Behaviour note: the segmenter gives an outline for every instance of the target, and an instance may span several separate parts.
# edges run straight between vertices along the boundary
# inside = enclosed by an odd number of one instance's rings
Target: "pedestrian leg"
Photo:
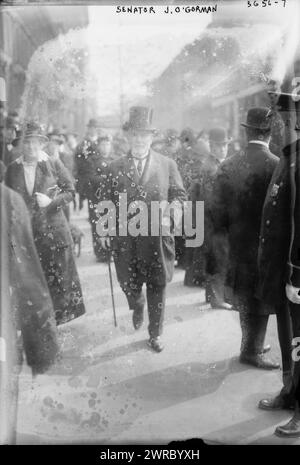
[[[287,398],[285,397],[291,398],[293,391],[293,375],[294,363],[291,356],[292,352],[292,339],[293,337],[292,322],[289,308],[287,300],[280,305],[276,309],[277,328],[280,347],[281,352],[283,377],[283,387],[280,393],[282,397]]]
[[[163,324],[165,307],[166,291],[166,286],[158,286],[151,283],[147,283],[147,299],[149,320],[149,324],[148,328],[149,334],[151,338],[156,338],[162,335],[163,329]]]

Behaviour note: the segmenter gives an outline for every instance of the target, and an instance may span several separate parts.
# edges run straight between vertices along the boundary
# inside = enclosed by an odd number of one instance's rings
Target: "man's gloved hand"
[[[101,247],[105,250],[110,250],[111,246],[110,238],[108,236],[106,237],[100,237],[100,241]]]
[[[36,196],[37,202],[40,208],[44,208],[48,206],[52,201],[52,199],[46,195],[45,194],[36,192],[35,194]]]
[[[285,289],[286,291],[286,295],[288,299],[288,300],[296,304],[300,304],[300,296],[299,294],[300,288],[292,286],[293,285],[287,284]]]

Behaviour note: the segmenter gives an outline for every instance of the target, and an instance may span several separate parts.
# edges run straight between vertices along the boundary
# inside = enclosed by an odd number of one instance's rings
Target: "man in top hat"
[[[141,288],[146,282],[147,292],[147,301],[149,320],[149,345],[156,353],[164,349],[160,339],[162,333],[166,293],[166,284],[172,279],[174,267],[175,250],[174,243],[174,227],[181,217],[183,201],[187,198],[175,161],[155,152],[150,148],[154,137],[154,130],[152,126],[152,110],[147,107],[136,106],[131,108],[129,121],[125,126],[130,147],[128,154],[111,163],[106,182],[101,194],[101,199],[111,200],[116,208],[116,235],[112,237],[112,246],[118,280],[127,298],[129,307],[133,312],[133,324],[135,329],[139,329],[143,323],[145,299]],[[176,204],[174,218],[170,220],[170,216],[163,207],[160,213],[152,215],[152,206],[155,202],[167,202]],[[130,229],[130,223],[145,224],[141,217],[137,212],[138,205],[146,209],[146,233]],[[122,197],[118,194],[125,194],[127,198],[126,208],[128,212],[124,232],[124,221],[121,221],[121,210],[119,206]],[[109,240],[104,237],[100,240],[105,248],[109,244]],[[110,213],[114,216],[114,207]],[[151,233],[154,225],[155,232]]]
[[[213,229],[211,215],[212,193],[216,175],[218,169],[227,156],[228,149],[228,145],[231,141],[225,128],[221,127],[215,127],[209,130],[209,143],[210,153],[203,158],[200,176],[192,185],[190,191],[190,197],[192,201],[204,201],[205,209],[205,237],[203,246],[192,250],[193,256],[190,266],[186,268],[185,285],[202,285],[204,280],[206,291],[206,300],[211,303],[212,308],[217,308],[230,309],[231,305],[225,302],[224,287],[226,264],[226,253],[219,259],[219,270],[217,273],[212,264],[215,262],[213,236]]]
[[[258,260],[259,266],[259,280],[258,295],[261,300],[275,309],[277,316],[282,315],[278,323],[278,334],[281,345],[283,340],[287,347],[285,364],[283,364],[283,387],[280,393],[273,398],[261,400],[259,404],[260,409],[273,410],[294,408],[294,415],[287,424],[277,427],[275,433],[282,437],[300,437],[300,359],[299,355],[300,327],[300,253],[300,217],[299,213],[300,199],[300,101],[296,99],[297,95],[287,89],[286,93],[271,93],[276,97],[278,109],[284,123],[285,131],[283,152],[269,187],[264,206],[261,227],[260,243]],[[292,333],[290,329],[290,321],[292,325]]]
[[[228,257],[227,284],[232,294],[231,299],[235,310],[239,311],[242,336],[240,362],[264,369],[274,369],[279,368],[279,364],[273,362],[266,357],[265,353],[271,347],[264,347],[264,343],[269,313],[274,313],[270,307],[261,304],[255,296],[258,275],[257,260],[261,217],[265,196],[274,170],[278,162],[278,158],[270,152],[269,147],[271,132],[272,113],[269,108],[261,107],[255,107],[248,110],[246,123],[241,123],[246,129],[248,144],[245,150],[225,160],[219,167],[213,189],[213,204],[211,209],[214,229],[214,245],[216,252],[215,266],[217,272],[228,243]]]

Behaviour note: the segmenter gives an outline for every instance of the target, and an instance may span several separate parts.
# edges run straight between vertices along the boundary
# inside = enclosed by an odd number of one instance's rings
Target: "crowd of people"
[[[162,339],[167,283],[172,280],[175,266],[185,269],[184,285],[204,287],[207,303],[213,308],[239,311],[241,334],[240,362],[262,369],[278,369],[279,365],[268,358],[269,347],[264,344],[269,315],[276,314],[282,360],[283,388],[275,398],[261,400],[259,407],[266,410],[294,409],[294,416],[288,424],[277,428],[276,433],[284,437],[300,436],[300,402],[299,363],[292,355],[292,344],[300,335],[299,297],[300,284],[299,173],[299,106],[286,94],[281,94],[276,108],[256,107],[249,109],[244,127],[247,145],[239,151],[226,128],[219,126],[198,133],[187,127],[180,133],[172,128],[161,134],[152,125],[152,109],[139,106],[130,108],[129,119],[120,132],[113,134],[102,127],[97,118],[89,119],[83,141],[78,142],[76,134],[50,127],[47,132],[36,122],[20,123],[17,113],[7,114],[1,127],[1,222],[6,240],[6,266],[9,271],[2,289],[12,288],[14,292],[4,294],[11,315],[5,319],[1,312],[1,338],[10,341],[11,367],[17,364],[18,353],[25,349],[27,361],[35,373],[43,373],[59,353],[55,326],[85,314],[85,307],[75,259],[70,210],[70,204],[79,209],[87,202],[95,258],[99,263],[114,260],[118,281],[127,299],[135,330],[142,327],[146,301],[149,319],[149,348],[158,353],[164,349]],[[188,199],[194,205],[199,201],[204,202],[204,244],[197,247],[186,246],[188,237],[175,235],[174,231],[185,214],[185,204]],[[120,194],[125,194],[128,208],[126,222],[135,221],[135,228],[139,228],[141,206],[134,211],[129,206],[145,204],[148,209],[148,234],[125,234],[122,230]],[[279,116],[283,121],[285,147],[279,157],[271,152],[272,121]],[[159,218],[159,235],[150,234],[154,219],[153,204],[164,201],[176,206],[172,216],[162,214]],[[6,373],[6,385],[1,387],[10,399],[16,399],[15,369],[13,377]],[[107,234],[99,234],[99,221],[106,217],[106,226],[111,222],[107,205],[111,205],[115,216],[114,233],[107,227]],[[14,338],[5,337],[5,331],[13,331]],[[161,226],[168,226],[168,233],[162,233]],[[146,300],[142,288],[146,283]],[[107,209],[98,206],[103,201]],[[5,407],[8,417],[14,417]]]

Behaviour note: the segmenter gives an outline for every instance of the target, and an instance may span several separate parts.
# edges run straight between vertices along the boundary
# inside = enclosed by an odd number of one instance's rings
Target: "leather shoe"
[[[267,358],[262,354],[251,355],[245,354],[241,354],[240,357],[240,363],[248,364],[256,367],[259,368],[267,370],[277,369],[281,366],[277,363],[273,362]]]
[[[152,348],[155,352],[161,352],[164,348],[164,347],[160,341],[160,338],[158,337],[154,338],[150,338],[147,344],[148,344],[148,346]]]
[[[139,330],[141,327],[143,323],[144,319],[144,315],[143,308],[142,309],[138,308],[139,309],[135,309],[134,308],[132,317],[133,325],[135,330]]]
[[[263,410],[270,410],[268,411],[291,409],[293,410],[295,407],[295,403],[294,401],[284,397],[282,395],[278,394],[277,396],[273,398],[263,399],[259,402],[258,407]]]
[[[262,353],[264,354],[270,351],[271,350],[271,346],[269,345],[270,344],[266,345],[263,349]]]
[[[210,299],[211,308],[214,309],[221,309],[230,310],[232,309],[232,305],[228,304],[227,302],[221,301],[216,301],[212,299]]]
[[[300,437],[300,413],[298,409],[296,409],[294,414],[293,416],[287,424],[280,426],[276,427],[275,434],[280,437],[291,438],[296,438]]]

